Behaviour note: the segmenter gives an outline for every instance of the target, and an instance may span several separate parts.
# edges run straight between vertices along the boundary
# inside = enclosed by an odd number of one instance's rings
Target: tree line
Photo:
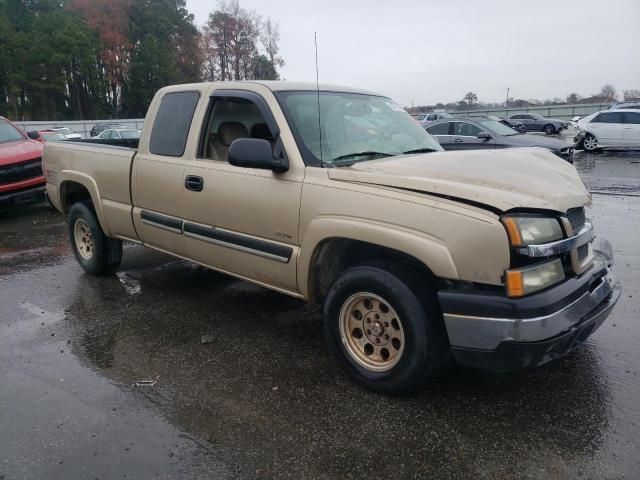
[[[285,63],[279,54],[279,28],[276,22],[240,7],[237,0],[220,1],[204,27],[197,28],[192,14],[186,9],[186,0],[0,0],[0,114],[16,120],[75,120],[105,118],[133,118],[143,116],[156,90],[166,85],[190,82],[239,79],[279,79],[278,69]]]
[[[506,106],[510,108],[523,108],[531,106],[541,106],[562,105],[584,103],[612,103],[621,99],[625,101],[640,101],[640,89],[634,89],[624,90],[621,96],[618,92],[611,84],[606,84],[601,88],[600,92],[587,97],[584,97],[579,94],[574,92],[567,95],[565,99],[557,97],[552,99],[543,100],[533,99],[521,99],[510,97],[503,102],[485,102],[479,101],[478,95],[471,91],[467,92],[461,100],[456,102],[444,103],[440,102],[434,105],[426,105],[410,107],[406,110],[413,112],[428,112],[434,109],[452,111],[464,111],[487,108],[503,108]]]

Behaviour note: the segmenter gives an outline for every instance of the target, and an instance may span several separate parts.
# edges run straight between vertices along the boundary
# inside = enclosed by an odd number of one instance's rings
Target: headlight
[[[563,238],[563,232],[557,219],[551,217],[529,216],[524,215],[520,216],[505,216],[500,219],[505,226],[512,247],[518,247],[536,244],[542,244],[561,239]]]
[[[512,297],[520,297],[548,287],[564,280],[565,276],[563,267],[560,259],[556,259],[549,262],[541,263],[528,267],[517,269],[506,270],[505,275],[505,280],[507,296]]]

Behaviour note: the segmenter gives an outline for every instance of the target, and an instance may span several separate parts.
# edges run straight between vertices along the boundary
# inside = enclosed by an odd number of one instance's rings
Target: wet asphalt
[[[126,246],[122,267],[115,276],[96,278],[83,274],[69,249],[65,220],[44,204],[0,211],[0,479],[301,478],[554,478],[599,479],[640,478],[640,152],[577,154],[575,164],[594,196],[591,214],[598,233],[614,244],[616,272],[624,287],[623,297],[606,323],[579,349],[563,359],[529,372],[500,376],[469,370],[454,370],[444,379],[409,398],[392,398],[371,393],[351,383],[325,347],[320,308],[137,246]]]

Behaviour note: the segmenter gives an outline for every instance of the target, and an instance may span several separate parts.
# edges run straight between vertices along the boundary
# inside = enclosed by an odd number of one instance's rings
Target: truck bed
[[[65,210],[66,206],[60,201],[62,191],[74,184],[73,188],[83,187],[89,192],[102,227],[106,234],[110,236],[137,239],[131,216],[131,173],[132,163],[137,151],[135,148],[85,141],[65,141],[61,142],[48,142],[44,148],[44,169],[47,179],[47,183],[50,200],[58,209]],[[59,177],[64,177],[65,183],[60,183]],[[49,172],[59,172],[50,176]]]

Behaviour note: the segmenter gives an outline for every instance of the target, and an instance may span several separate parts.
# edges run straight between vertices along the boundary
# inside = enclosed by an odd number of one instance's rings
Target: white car
[[[66,127],[51,127],[53,128],[48,128],[47,131],[58,133],[62,135],[67,139],[82,139],[81,135]]]
[[[92,138],[97,139],[140,139],[141,130],[133,129],[106,129],[99,134]]]
[[[640,148],[640,109],[620,109],[596,112],[579,120],[577,124],[579,131],[575,139],[577,148],[590,152],[594,151],[600,148]]]

